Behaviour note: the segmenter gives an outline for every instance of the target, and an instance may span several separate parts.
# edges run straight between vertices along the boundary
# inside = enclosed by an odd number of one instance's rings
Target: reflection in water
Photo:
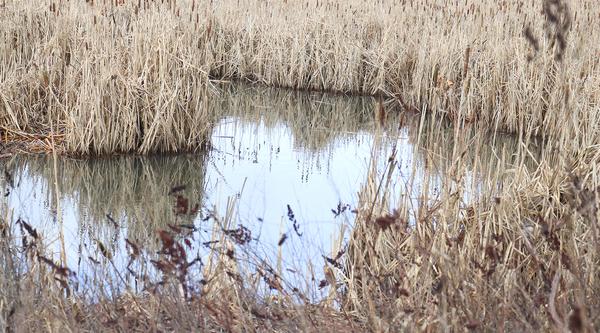
[[[171,156],[119,156],[110,158],[82,160],[59,157],[55,176],[52,158],[21,156],[5,163],[15,182],[7,199],[15,220],[22,217],[43,233],[56,259],[61,249],[59,238],[64,237],[67,265],[84,277],[90,269],[85,262],[97,260],[101,247],[115,254],[115,264],[125,266],[127,261],[124,251],[126,239],[159,249],[155,230],[193,224],[200,230],[196,243],[191,245],[189,257],[206,255],[202,245],[211,241],[213,226],[207,217],[233,214],[233,221],[216,218],[220,229],[234,229],[239,224],[249,228],[253,239],[252,251],[277,263],[290,279],[306,280],[308,261],[320,269],[323,256],[339,251],[341,230],[351,225],[353,214],[346,206],[355,207],[360,189],[373,163],[381,169],[395,148],[398,171],[389,189],[392,204],[404,193],[409,200],[416,200],[421,190],[419,184],[424,184],[435,194],[443,184],[440,180],[452,162],[454,129],[434,121],[420,124],[419,119],[404,119],[405,127],[398,129],[398,119],[388,114],[387,129],[378,128],[373,115],[373,99],[231,86],[223,90],[212,105],[220,116],[214,123],[211,152]],[[496,138],[493,143],[482,144],[463,153],[470,157],[464,160],[472,171],[470,183],[474,193],[478,190],[493,191],[496,184],[478,185],[477,179],[510,166],[518,149],[517,140]],[[183,204],[187,214],[176,214]],[[170,193],[174,187],[181,187],[177,193]]]

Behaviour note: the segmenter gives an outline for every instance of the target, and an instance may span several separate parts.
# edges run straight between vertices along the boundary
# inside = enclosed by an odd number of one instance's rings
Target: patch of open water
[[[212,149],[207,153],[146,156],[117,156],[109,158],[80,160],[59,157],[55,165],[51,156],[19,156],[4,165],[13,178],[13,184],[3,183],[8,194],[5,203],[12,213],[12,221],[22,219],[37,229],[43,236],[51,257],[57,261],[62,257],[84,285],[100,275],[93,262],[101,262],[100,246],[112,253],[113,268],[124,272],[128,263],[126,239],[156,249],[156,229],[170,230],[169,225],[194,225],[198,231],[188,249],[188,258],[199,257],[205,263],[215,224],[206,218],[216,214],[220,229],[233,230],[242,224],[251,234],[250,250],[258,257],[266,258],[292,282],[322,279],[323,256],[333,256],[342,248],[342,239],[352,225],[359,192],[366,181],[372,162],[382,171],[394,148],[398,170],[390,188],[390,202],[394,204],[413,176],[418,181],[428,173],[435,176],[428,184],[434,197],[439,189],[431,157],[419,148],[419,122],[401,129],[392,121],[383,132],[374,118],[374,101],[370,98],[337,96],[239,87],[223,91],[214,105],[222,115],[212,130]],[[416,200],[419,192],[414,190],[409,194]],[[185,188],[170,194],[175,186]],[[186,214],[175,214],[183,206]],[[436,156],[438,163],[446,157]]]

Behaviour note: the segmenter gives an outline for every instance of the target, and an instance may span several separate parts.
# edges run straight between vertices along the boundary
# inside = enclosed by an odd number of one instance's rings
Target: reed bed
[[[217,1],[79,1],[59,2],[47,1],[5,1],[0,14],[2,50],[0,54],[2,101],[0,105],[0,124],[4,132],[55,133],[65,134],[64,149],[71,152],[90,153],[169,151],[194,149],[201,145],[211,120],[205,106],[210,100],[210,79],[239,79],[273,86],[364,94],[380,94],[394,100],[398,110],[441,113],[458,123],[478,122],[493,130],[551,137],[564,148],[597,143],[600,116],[598,100],[600,46],[592,42],[599,38],[598,15],[592,0],[518,2],[433,0],[425,2],[388,0],[376,3],[353,1]]]
[[[338,268],[331,266],[337,277],[337,298],[348,313],[354,314],[375,331],[417,330],[422,331],[468,330],[533,331],[596,331],[600,324],[598,294],[600,288],[597,277],[600,272],[598,209],[600,152],[597,146],[581,149],[575,157],[544,151],[535,161],[535,168],[527,167],[523,161],[529,153],[527,149],[518,150],[508,158],[518,161],[512,164],[502,156],[499,161],[508,162],[512,167],[484,173],[485,177],[477,179],[468,176],[470,167],[481,168],[485,160],[476,155],[474,159],[467,154],[481,149],[482,138],[456,131],[454,135],[450,158],[437,166],[445,176],[440,179],[428,171],[417,181],[408,183],[405,191],[396,202],[389,199],[385,184],[396,178],[397,166],[394,156],[390,156],[388,168],[382,169],[373,168],[361,193],[361,202],[345,255],[340,259]],[[448,156],[448,146],[433,143],[427,152],[435,156]],[[426,184],[437,182],[438,193],[431,192]],[[419,186],[415,207],[412,188]]]
[[[203,68],[199,49],[190,46],[196,43],[197,31],[190,25],[162,6],[153,5],[151,10],[141,11],[111,3],[98,4],[83,1],[63,2],[15,2],[4,2],[0,14],[2,27],[0,56],[2,100],[0,114],[0,125],[4,132],[17,135],[40,134],[51,138],[58,133],[64,136],[63,144],[51,146],[66,152],[81,154],[104,154],[118,152],[147,152],[194,150],[206,143],[207,130],[210,126],[206,112],[208,77]]]
[[[386,108],[374,108],[375,121],[381,124],[387,111],[395,125],[407,121],[406,114],[422,113],[409,139],[416,142],[424,163],[413,162],[404,193],[389,193],[390,184],[399,179],[398,156],[374,156],[346,244],[325,257],[321,281],[308,281],[328,291],[328,297],[316,305],[245,245],[246,233],[236,226],[234,202],[223,213],[212,212],[214,246],[201,275],[187,275],[193,259],[180,254],[190,233],[160,229],[156,248],[150,247],[135,260],[147,260],[159,273],[160,281],[142,281],[149,288],[140,293],[95,291],[100,300],[79,291],[65,267],[45,257],[45,246],[37,232],[13,223],[8,213],[0,222],[0,325],[11,328],[20,323],[24,330],[107,329],[250,331],[265,330],[426,331],[477,330],[593,332],[600,328],[600,226],[598,222],[600,146],[599,63],[600,56],[598,14],[592,0],[519,2],[429,0],[425,2],[385,0],[377,3],[353,1],[166,1],[40,2],[5,1],[0,9],[0,127],[3,140],[33,137],[49,149],[82,154],[192,150],[203,146],[213,125],[225,115],[219,106],[212,107],[215,81],[242,80],[271,86],[386,96]],[[105,171],[92,172],[64,165],[75,178],[55,186],[75,190],[79,176],[101,182]],[[137,196],[120,183],[108,186],[107,194]],[[516,133],[515,140],[496,147],[500,132]],[[309,114],[304,119],[332,125],[340,123]],[[302,138],[302,122],[290,115],[291,121]],[[313,145],[318,147],[328,140],[327,134]],[[132,181],[125,170],[122,182]],[[44,178],[58,180],[56,172]]]
[[[409,112],[427,110],[434,113],[441,113],[458,122],[479,122],[491,129],[552,137],[565,145],[591,144],[596,138],[594,126],[598,120],[598,47],[587,42],[598,35],[598,29],[589,27],[599,18],[587,9],[592,7],[592,2],[580,1],[569,3],[568,9],[541,1],[526,3],[430,1],[424,2],[402,1],[386,1],[378,3],[322,1],[248,2],[241,6],[225,1],[207,7],[206,11],[215,15],[207,19],[215,38],[209,49],[215,60],[211,74],[216,77],[243,78],[268,85],[313,90],[325,90],[366,94],[381,94],[395,99],[399,110]]]

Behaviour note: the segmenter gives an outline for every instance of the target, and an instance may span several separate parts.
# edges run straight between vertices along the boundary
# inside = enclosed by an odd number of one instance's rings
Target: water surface
[[[56,161],[50,156],[18,156],[3,163],[13,182],[4,181],[6,204],[12,213],[12,222],[22,218],[41,232],[53,259],[59,260],[62,255],[67,265],[83,278],[95,270],[90,262],[101,261],[99,246],[106,247],[113,255],[113,265],[122,270],[127,263],[125,238],[158,250],[156,230],[169,230],[169,225],[194,225],[199,230],[189,251],[189,257],[205,257],[208,243],[213,240],[215,224],[222,230],[233,230],[242,225],[250,231],[252,240],[249,247],[254,254],[269,260],[291,280],[322,279],[323,256],[334,256],[343,246],[343,239],[352,225],[359,192],[366,182],[370,170],[384,171],[389,158],[395,150],[395,174],[388,187],[391,206],[404,194],[416,207],[422,184],[426,184],[431,196],[439,195],[445,174],[440,173],[451,160],[453,129],[441,124],[434,125],[435,135],[426,135],[419,117],[400,120],[391,114],[383,126],[374,117],[375,100],[365,97],[351,97],[232,86],[222,90],[210,105],[220,115],[215,121],[209,151],[190,154],[146,156],[121,156],[84,160],[60,157]],[[477,179],[497,170],[498,165],[507,163],[518,145],[512,140],[498,140],[470,153],[479,155],[479,163],[466,167],[478,169],[468,175],[469,183],[477,190]],[[178,197],[186,199],[186,214],[176,214]]]

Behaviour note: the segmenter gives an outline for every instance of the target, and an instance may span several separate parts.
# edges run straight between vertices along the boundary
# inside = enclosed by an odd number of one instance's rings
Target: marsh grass
[[[387,96],[388,106],[373,111],[379,124],[385,112],[421,113],[415,141],[429,163],[411,165],[412,178],[404,193],[388,193],[389,185],[397,176],[397,156],[374,156],[346,247],[330,253],[319,285],[330,290],[323,303],[309,302],[268,263],[238,242],[233,203],[222,215],[212,214],[218,247],[213,247],[204,272],[211,282],[194,279],[196,288],[186,290],[185,261],[179,249],[185,246],[185,234],[158,229],[157,247],[140,258],[156,269],[155,291],[107,293],[101,288],[89,291],[100,298],[89,298],[76,289],[66,268],[46,257],[42,235],[15,224],[8,212],[1,222],[0,325],[26,330],[104,329],[252,331],[257,330],[304,331],[340,330],[373,331],[418,330],[596,331],[600,325],[600,275],[599,174],[599,75],[598,17],[593,0],[562,1],[519,2],[471,1],[458,3],[441,0],[373,3],[314,1],[127,2],[37,2],[5,1],[0,11],[0,122],[3,138],[40,135],[35,140],[56,139],[64,151],[83,154],[192,150],[201,147],[219,114],[210,114],[213,80],[239,79],[272,86]],[[498,150],[492,145],[499,132],[516,133],[515,149]],[[450,147],[423,138],[440,136],[440,117],[456,125],[444,135]],[[128,193],[123,184],[115,184],[106,193]],[[483,170],[477,180],[468,175],[472,170]],[[376,167],[389,157],[383,170]],[[435,182],[439,192],[429,191]]]
[[[62,134],[65,142],[59,147],[67,152],[82,154],[104,154],[118,152],[134,152],[177,151],[198,149],[205,143],[207,130],[210,126],[206,111],[208,78],[200,63],[199,48],[189,47],[196,44],[196,31],[186,22],[176,19],[177,15],[161,6],[152,6],[152,10],[135,12],[128,6],[117,6],[113,3],[96,4],[92,2],[75,1],[57,3],[51,2],[41,3],[5,2],[0,14],[2,25],[2,51],[0,56],[2,97],[0,123],[5,132],[20,135],[29,133],[45,135]]]
[[[474,163],[465,153],[477,149],[482,142],[467,140],[464,134],[456,132],[451,157],[446,165],[441,165],[446,176],[442,178],[439,197],[427,192],[427,187],[421,187],[417,208],[411,208],[410,187],[397,202],[391,202],[379,181],[391,178],[385,175],[393,169],[394,159],[390,159],[389,170],[371,170],[369,180],[360,193],[362,204],[349,240],[343,269],[337,271],[340,284],[340,298],[345,310],[358,315],[376,331],[404,329],[441,331],[451,328],[458,329],[525,331],[548,330],[594,331],[599,326],[598,307],[599,240],[598,235],[598,174],[596,168],[600,155],[596,146],[583,150],[574,158],[563,156],[538,158],[536,168],[530,169],[521,162],[510,168],[477,180],[467,177],[467,166],[483,163],[476,155]],[[479,193],[464,201],[464,193],[474,186],[473,182],[479,182]],[[444,156],[445,146],[430,146],[431,152]],[[522,150],[516,156],[518,161],[529,152]]]
[[[385,96],[395,102],[396,110],[410,112],[427,110],[431,113],[440,113],[458,124],[476,122],[490,129],[552,138],[562,147],[588,146],[597,142],[600,117],[598,110],[599,46],[589,42],[598,39],[598,17],[591,0],[574,1],[567,6],[562,1],[538,1],[527,3],[499,3],[495,1],[469,1],[460,3],[436,0],[423,3],[410,1],[385,1],[380,3],[317,1],[235,1],[204,2],[190,1],[87,2],[6,1],[0,14],[2,50],[0,54],[1,80],[0,125],[5,133],[64,134],[64,150],[83,154],[128,151],[146,152],[191,150],[201,146],[212,119],[205,107],[210,103],[211,79],[221,80],[238,79],[272,86]]]

